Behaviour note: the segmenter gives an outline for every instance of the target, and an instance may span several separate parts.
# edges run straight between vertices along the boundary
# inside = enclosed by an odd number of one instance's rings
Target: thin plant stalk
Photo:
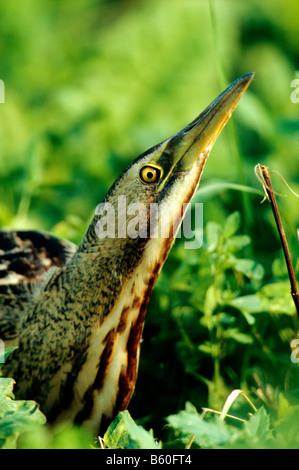
[[[299,318],[299,295],[296,282],[295,275],[290,254],[283,226],[281,220],[280,215],[273,188],[270,175],[266,167],[266,166],[258,164],[256,168],[258,173],[262,178],[262,182],[267,198],[269,199],[274,216],[277,227],[283,250],[289,276],[291,288],[291,293],[296,309]]]

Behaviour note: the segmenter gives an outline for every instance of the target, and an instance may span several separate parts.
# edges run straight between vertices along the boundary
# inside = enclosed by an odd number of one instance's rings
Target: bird
[[[233,82],[198,116],[179,132],[141,154],[125,169],[112,185],[102,203],[98,205],[95,214],[78,247],[69,242],[60,240],[50,234],[34,231],[17,231],[1,230],[0,235],[0,338],[6,347],[15,347],[2,368],[2,375],[15,379],[15,398],[35,400],[51,425],[68,422],[84,426],[97,434],[110,423],[117,414],[127,408],[135,388],[138,370],[140,347],[147,305],[156,280],[173,244],[187,207],[196,191],[210,150],[254,76],[253,72],[244,75]],[[138,230],[132,228],[136,220],[136,207],[145,209],[138,219]],[[157,232],[158,227],[168,233],[166,237]],[[151,218],[151,207],[159,208]]]

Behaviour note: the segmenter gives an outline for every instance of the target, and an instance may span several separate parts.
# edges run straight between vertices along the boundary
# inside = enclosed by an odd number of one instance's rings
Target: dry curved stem
[[[215,414],[222,415],[223,412],[222,411],[218,411],[210,408],[202,408],[203,412],[201,415],[202,420],[208,412]],[[246,420],[226,413],[223,419],[226,417],[230,418],[243,422],[247,421]],[[221,416],[220,419],[222,419]]]
[[[269,173],[269,175],[272,175],[274,173],[278,175],[279,175],[279,176],[282,180],[290,192],[294,195],[299,198],[299,195],[291,188],[287,182],[280,173],[281,172],[279,172],[275,170],[271,170]]]
[[[191,434],[191,435],[185,447],[185,449],[190,449],[193,443],[195,436],[195,434]]]
[[[245,398],[254,411],[255,412],[258,410],[248,397],[243,391],[239,389],[235,389],[229,394],[221,411],[219,411],[209,408],[202,408],[203,411],[201,415],[202,420],[208,412],[220,415],[219,419],[223,422],[225,418],[231,418],[235,420],[237,420],[241,422],[246,422],[246,420],[242,418],[229,414],[228,413],[229,410],[232,405],[237,398],[241,395]]]
[[[263,175],[263,171],[262,168],[267,168],[264,166],[259,164],[254,167],[255,174],[257,178],[260,182],[262,185],[265,195],[265,196],[261,202],[262,204],[266,198],[270,201],[268,194],[269,193],[267,192],[272,190],[274,194],[280,196],[285,197],[286,195],[278,193],[274,191],[272,185],[268,187]],[[281,174],[281,173],[275,170],[271,170],[271,171],[267,170],[269,178],[274,173],[278,175],[282,180],[286,186],[289,191],[294,195],[299,198],[299,195],[292,189],[284,178]]]
[[[270,190],[270,188],[268,187],[266,182],[263,176],[261,167],[265,167],[259,164],[257,164],[254,169],[255,173],[255,174],[257,178],[261,184],[263,188],[265,195],[262,201],[261,200],[261,205],[267,198],[270,202],[269,194],[268,196],[268,190]],[[285,196],[285,195],[277,193],[273,191],[274,193],[275,194],[281,196]],[[269,176],[271,173],[273,172],[269,172]]]
[[[274,172],[269,172],[265,165],[258,164],[255,168],[255,173],[262,185],[266,196],[265,196],[270,202],[279,234],[283,249],[285,259],[288,271],[291,287],[291,293],[296,309],[298,317],[299,315],[299,295],[296,282],[294,271],[288,246],[283,226],[281,220],[275,196],[275,193],[273,189],[270,175]],[[285,183],[290,190],[298,197],[298,196],[288,185],[283,178],[282,178]]]
[[[256,413],[257,409],[251,401],[243,391],[239,389],[234,389],[230,394],[226,400],[226,401],[221,412],[220,419],[224,420],[226,416],[230,416],[227,413],[229,409],[232,405],[239,395],[242,395],[247,401]]]

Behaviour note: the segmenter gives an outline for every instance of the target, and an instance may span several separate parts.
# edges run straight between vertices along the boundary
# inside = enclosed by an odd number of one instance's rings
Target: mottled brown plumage
[[[48,234],[44,234],[33,231],[2,231],[0,234],[0,327],[1,337],[7,347],[18,342],[19,332],[22,317],[27,312],[27,302],[31,302],[33,293],[45,279],[51,269],[55,267],[59,268],[65,265],[67,261],[74,253],[76,249],[75,245],[69,242],[62,241]]]
[[[119,411],[127,407],[134,389],[137,375],[140,342],[146,309],[156,279],[174,241],[175,235],[184,215],[184,203],[189,203],[198,185],[204,165],[213,144],[254,75],[248,74],[236,81],[226,90],[197,118],[179,133],[142,154],[126,169],[109,190],[104,203],[113,209],[113,215],[99,207],[79,247],[75,251],[72,245],[35,232],[7,232],[0,235],[0,318],[0,338],[10,344],[16,343],[19,347],[9,357],[2,371],[16,380],[15,392],[17,397],[37,400],[50,422],[56,423],[65,420],[82,423],[97,432],[103,418],[110,419]],[[138,235],[130,236],[129,229],[135,221],[136,202],[146,209],[144,216],[138,219]],[[112,221],[115,237],[101,237],[101,230]],[[170,237],[148,236],[158,227],[170,230]],[[154,220],[150,217],[151,204],[158,204],[161,209]],[[127,212],[119,201],[125,196]],[[146,230],[147,236],[140,235],[142,230]]]

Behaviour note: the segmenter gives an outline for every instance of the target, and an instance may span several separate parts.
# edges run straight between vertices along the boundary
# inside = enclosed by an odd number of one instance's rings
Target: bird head
[[[234,110],[253,77],[255,73],[248,73],[235,81],[212,102],[202,113],[181,131],[143,153],[133,161],[117,179],[110,189],[103,203],[98,206],[94,220],[90,227],[87,239],[92,241],[92,250],[97,250],[99,246],[103,256],[110,257],[114,255],[120,259],[122,253],[126,260],[126,267],[130,265],[135,266],[139,259],[144,258],[144,249],[149,253],[154,253],[157,260],[165,260],[184,215],[187,206],[198,186],[203,169],[212,147],[218,136]]]

